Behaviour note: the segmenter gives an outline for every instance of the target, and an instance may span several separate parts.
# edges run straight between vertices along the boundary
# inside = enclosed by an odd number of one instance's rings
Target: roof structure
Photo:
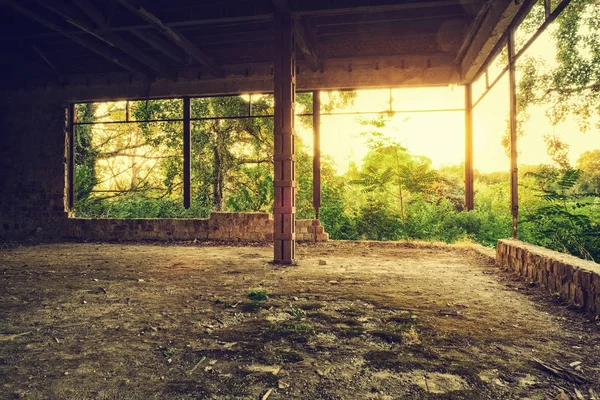
[[[298,88],[309,89],[439,85],[467,83],[475,76],[523,5],[514,0],[268,0],[172,0],[168,2],[151,0],[2,0],[0,4],[0,39],[6,55],[0,62],[1,87],[13,89],[41,85],[89,84],[96,82],[179,80],[251,79],[272,74],[275,42],[274,14],[279,11],[291,11],[295,22],[294,29],[298,51]]]

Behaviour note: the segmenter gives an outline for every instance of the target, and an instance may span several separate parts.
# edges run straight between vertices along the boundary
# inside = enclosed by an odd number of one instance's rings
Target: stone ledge
[[[507,239],[499,240],[496,253],[496,265],[511,270],[525,278],[545,288],[552,293],[556,293],[564,300],[570,304],[588,312],[596,316],[600,316],[600,264],[537,246],[532,245],[516,240]]]

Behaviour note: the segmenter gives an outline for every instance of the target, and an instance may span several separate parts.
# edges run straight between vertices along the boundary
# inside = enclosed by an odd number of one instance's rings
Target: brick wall
[[[64,201],[65,197],[65,109],[62,104],[45,101],[39,103],[17,102],[0,105],[0,238],[5,237],[19,238],[34,235],[38,237],[52,237],[55,233],[53,228],[59,223],[67,218]]]
[[[22,102],[17,99],[10,103],[0,103],[0,240],[45,239],[108,240],[232,240],[273,241],[273,218],[267,213],[214,213],[209,219],[71,219],[65,211],[67,145],[66,110],[63,104],[48,96],[36,102],[27,97]],[[328,237],[318,220],[297,220],[296,225],[297,241],[326,241]]]
[[[600,265],[593,262],[580,259],[576,257],[560,253],[540,247],[531,245],[515,240],[499,240],[497,248],[496,263],[500,266],[513,271],[533,282],[545,288],[550,292],[559,294],[562,299],[575,306],[591,313],[596,316],[600,315]]]

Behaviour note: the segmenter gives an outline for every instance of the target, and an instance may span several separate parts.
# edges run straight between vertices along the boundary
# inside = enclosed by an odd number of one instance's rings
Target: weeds
[[[219,299],[218,298],[215,302],[215,304],[219,305],[222,304],[224,308],[231,308],[233,307],[231,303],[227,301],[223,301]]]
[[[261,290],[251,289],[246,295],[247,298],[253,301],[265,301],[269,299],[269,298],[268,294],[266,290]]]
[[[300,321],[306,318],[306,312],[290,303],[289,306],[290,308],[288,312],[293,316],[296,321]]]

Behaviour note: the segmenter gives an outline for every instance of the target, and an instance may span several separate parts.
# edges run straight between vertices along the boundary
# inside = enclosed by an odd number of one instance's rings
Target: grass
[[[252,289],[246,295],[247,298],[253,301],[265,301],[269,299],[268,293],[266,290],[262,290]]]

